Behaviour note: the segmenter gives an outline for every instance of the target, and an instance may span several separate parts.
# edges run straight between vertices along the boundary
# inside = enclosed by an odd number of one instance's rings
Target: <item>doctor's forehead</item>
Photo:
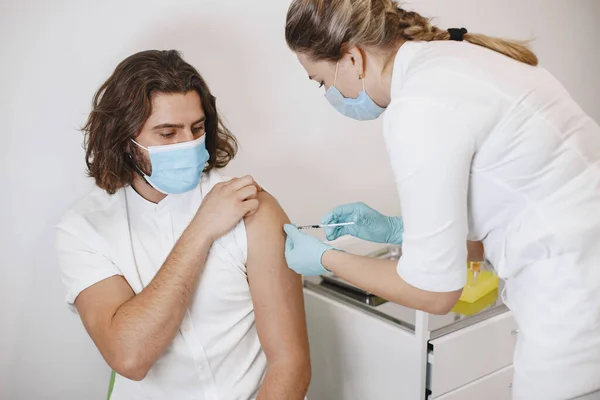
[[[311,60],[309,56],[303,53],[297,53],[297,57],[300,63],[304,68],[311,79],[318,75],[320,71],[323,67],[321,66],[326,63],[320,62],[316,62]]]

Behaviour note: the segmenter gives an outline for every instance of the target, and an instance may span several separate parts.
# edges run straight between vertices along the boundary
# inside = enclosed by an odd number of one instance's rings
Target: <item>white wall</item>
[[[52,227],[64,210],[90,186],[85,178],[81,137],[77,130],[85,118],[94,92],[120,60],[136,51],[151,48],[176,48],[203,73],[218,98],[219,106],[243,148],[230,169],[231,174],[251,173],[280,200],[295,223],[315,222],[324,211],[338,203],[363,200],[389,214],[399,210],[378,123],[359,123],[341,118],[326,102],[321,93],[309,80],[286,46],[282,35],[288,0],[127,0],[90,1],[72,0],[0,0],[0,119],[3,132],[0,136],[1,181],[0,214],[0,399],[102,399],[105,394],[109,372],[75,316],[66,310],[52,246]],[[462,0],[456,1],[432,0],[407,4],[438,18],[441,26],[465,26],[471,30],[520,38],[538,37],[534,45],[544,66],[556,74],[580,103],[596,120],[600,120],[600,81],[598,77],[600,25],[600,2],[596,0]]]

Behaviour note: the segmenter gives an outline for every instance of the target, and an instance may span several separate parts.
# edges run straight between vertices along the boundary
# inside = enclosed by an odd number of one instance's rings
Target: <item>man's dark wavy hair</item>
[[[97,185],[111,195],[131,183],[135,172],[135,166],[127,153],[130,139],[135,139],[152,112],[152,95],[158,93],[186,93],[193,90],[199,94],[205,114],[206,144],[210,157],[205,172],[215,168],[223,168],[232,160],[237,151],[237,141],[230,131],[224,126],[218,115],[216,101],[205,82],[196,69],[183,60],[179,52],[174,50],[163,51],[149,50],[134,54],[120,63],[110,77],[99,89],[93,98],[93,107],[88,119],[82,130],[85,136],[86,163],[89,176],[95,179]]]

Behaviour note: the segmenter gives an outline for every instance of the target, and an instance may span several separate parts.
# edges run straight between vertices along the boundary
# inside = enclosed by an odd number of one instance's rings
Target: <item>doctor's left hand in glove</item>
[[[285,247],[285,255],[289,267],[297,273],[301,275],[310,276],[318,276],[328,272],[322,263],[322,259],[323,255],[326,251],[335,249],[331,246],[314,237],[299,231],[294,225],[288,224],[284,226],[287,237]]]

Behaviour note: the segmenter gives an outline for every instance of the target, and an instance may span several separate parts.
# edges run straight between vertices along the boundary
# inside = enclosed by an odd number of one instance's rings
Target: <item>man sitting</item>
[[[126,58],[96,93],[85,129],[87,169],[97,186],[64,216],[57,227],[57,252],[68,303],[76,308],[86,329],[109,366],[118,373],[111,400],[132,399],[222,400],[273,399],[303,399],[311,377],[301,279],[285,265],[283,226],[289,219],[272,196],[260,190],[251,177],[227,180],[217,172],[233,158],[237,150],[235,139],[220,121],[213,96],[200,74],[175,51],[144,51]]]

